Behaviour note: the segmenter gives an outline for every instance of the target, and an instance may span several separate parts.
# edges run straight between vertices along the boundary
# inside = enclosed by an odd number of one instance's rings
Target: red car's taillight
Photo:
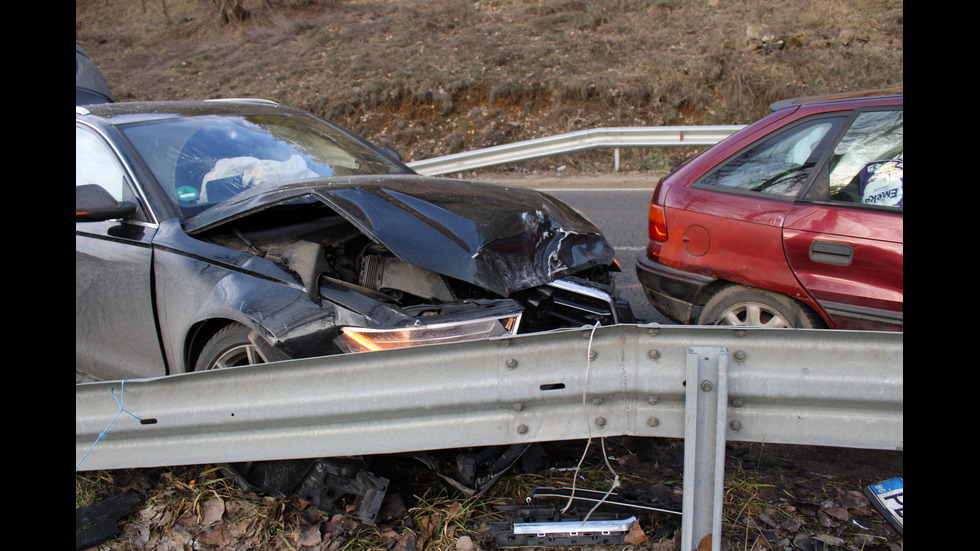
[[[651,201],[649,212],[649,237],[651,241],[663,242],[667,242],[667,230],[664,207]]]

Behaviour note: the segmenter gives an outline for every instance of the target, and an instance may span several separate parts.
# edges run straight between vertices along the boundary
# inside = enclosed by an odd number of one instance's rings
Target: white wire
[[[572,483],[572,487],[568,501],[560,513],[564,514],[569,509],[573,501],[577,487],[577,481],[580,469],[587,455],[591,443],[592,437],[591,424],[588,419],[587,402],[588,387],[592,353],[592,345],[595,332],[600,325],[597,320],[590,333],[589,342],[587,352],[587,360],[583,393],[583,410],[585,417],[587,429],[589,434],[585,449],[575,469]],[[602,437],[601,442],[602,451],[606,466],[614,476],[613,483],[602,499],[597,502],[582,521],[583,522],[587,521],[591,515],[608,497],[617,488],[621,485],[620,478],[609,462],[605,447],[605,439]]]

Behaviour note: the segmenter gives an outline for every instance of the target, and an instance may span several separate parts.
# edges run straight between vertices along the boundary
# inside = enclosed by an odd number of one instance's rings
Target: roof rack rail
[[[260,98],[216,98],[214,99],[210,99],[204,100],[210,102],[238,102],[253,103],[269,105],[279,105],[279,103],[274,101]]]
[[[903,87],[895,88],[849,92],[784,99],[770,104],[769,109],[774,112],[783,109],[810,103],[841,101],[860,98],[883,97],[903,94]]]

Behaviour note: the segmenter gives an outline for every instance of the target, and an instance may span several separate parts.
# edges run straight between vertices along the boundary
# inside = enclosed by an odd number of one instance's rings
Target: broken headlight
[[[420,321],[415,325],[384,329],[357,327],[342,327],[336,342],[344,352],[359,352],[391,349],[423,345],[460,342],[495,337],[507,334],[516,334],[520,321],[521,313],[507,316],[448,322],[425,324]]]

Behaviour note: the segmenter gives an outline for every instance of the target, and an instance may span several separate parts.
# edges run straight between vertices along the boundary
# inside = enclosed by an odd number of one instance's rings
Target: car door
[[[82,125],[76,124],[76,185],[96,184],[104,188],[117,200],[129,200],[141,205],[138,214],[132,219],[76,223],[76,382],[94,379],[119,379],[166,375],[153,307],[152,242],[157,227],[148,219],[146,205],[139,200],[130,178],[115,152],[98,133]]]
[[[796,197],[803,193],[806,183],[818,167],[818,160],[824,157],[847,116],[835,113],[793,122],[761,138],[708,172],[689,188],[671,188],[669,198],[673,209],[668,212],[669,234],[684,236],[675,247],[674,257],[682,259],[678,264],[722,279],[799,298],[801,289],[784,256],[783,226]]]
[[[839,329],[902,329],[903,315],[903,109],[899,108],[862,111],[854,114],[847,130],[840,139],[802,201],[796,203],[787,215],[783,231],[787,258],[799,281],[831,317]]]

